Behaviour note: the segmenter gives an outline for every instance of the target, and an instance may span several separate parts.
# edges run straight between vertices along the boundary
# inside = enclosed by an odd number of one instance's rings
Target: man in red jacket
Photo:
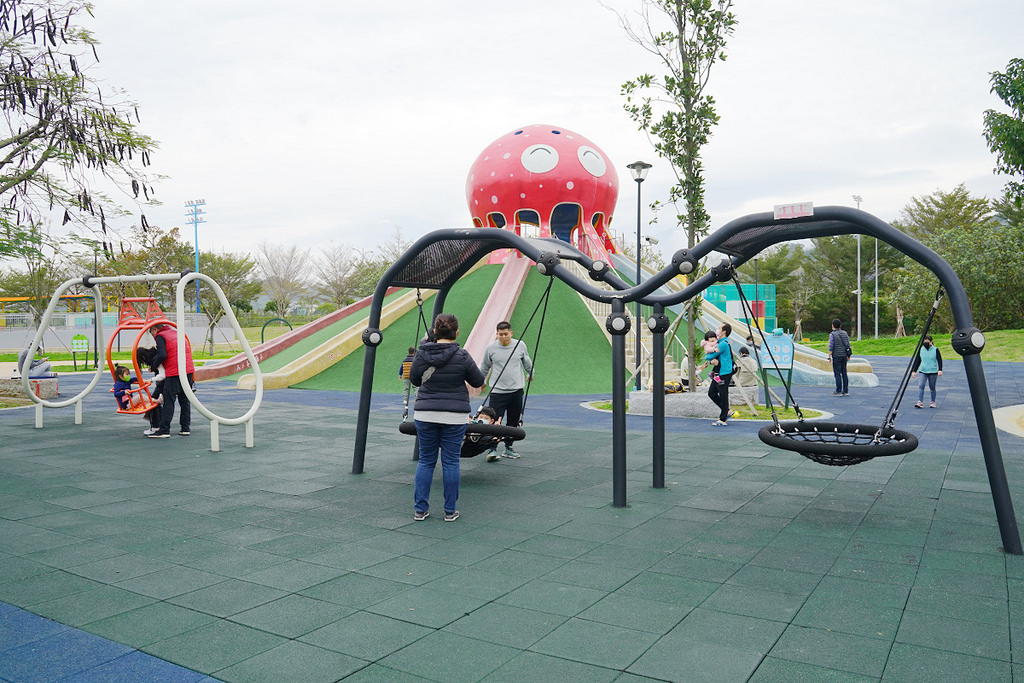
[[[192,387],[194,380],[194,365],[189,340],[184,336],[186,368],[179,368],[178,351],[179,337],[174,326],[165,324],[153,325],[157,348],[153,366],[163,364],[166,375],[161,394],[164,398],[160,425],[155,433],[149,434],[149,438],[169,438],[176,400],[181,404],[180,417],[180,434],[184,436],[190,435],[191,405],[182,388],[182,376]]]

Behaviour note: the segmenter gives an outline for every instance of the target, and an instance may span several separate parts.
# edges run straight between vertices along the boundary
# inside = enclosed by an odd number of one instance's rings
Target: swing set
[[[151,383],[144,378],[143,370],[138,361],[138,346],[145,336],[155,325],[168,325],[176,328],[175,322],[168,320],[154,297],[124,297],[122,287],[122,296],[120,301],[118,325],[107,341],[105,359],[113,380],[117,381],[116,366],[112,359],[113,347],[122,331],[131,330],[138,330],[132,346],[131,357],[134,373],[138,383],[138,387],[126,389],[125,393],[128,398],[128,406],[124,408],[118,400],[117,414],[144,415],[158,406],[149,389]]]
[[[72,287],[78,285],[95,290],[96,300],[101,300],[101,284],[119,284],[122,288],[119,321],[115,332],[106,343],[104,362],[99,364],[90,382],[79,394],[61,401],[53,401],[35,396],[29,385],[29,378],[25,375],[22,380],[24,391],[35,404],[35,428],[43,429],[43,408],[75,407],[74,424],[83,424],[83,399],[94,389],[106,372],[106,367],[111,366],[110,376],[113,376],[112,347],[119,333],[128,330],[138,331],[132,346],[132,360],[140,387],[131,390],[129,408],[117,408],[120,414],[143,414],[156,406],[149,390],[149,383],[143,379],[137,356],[139,342],[150,329],[159,324],[184,329],[186,308],[184,297],[185,288],[191,283],[203,281],[216,296],[229,321],[232,325],[256,377],[256,391],[252,405],[245,413],[237,417],[226,417],[215,414],[199,401],[188,382],[181,382],[181,389],[193,407],[210,421],[211,451],[220,451],[219,425],[246,425],[246,447],[254,447],[253,418],[263,400],[262,375],[257,361],[222,289],[213,279],[200,273],[186,271],[181,273],[101,277],[89,276],[69,279],[57,288],[52,297],[29,349],[30,358],[36,353],[62,295]],[[123,297],[124,285],[128,283],[146,283],[149,288],[160,282],[176,282],[175,295],[177,321],[172,321],[165,316],[152,296],[142,297]],[[177,345],[177,362],[180,369],[186,366],[187,343]],[[97,338],[105,340],[102,315],[96,315]]]
[[[522,427],[531,383],[527,383],[519,425],[496,424],[474,421],[468,424],[465,438],[470,441],[476,443],[484,439],[520,441],[526,438],[526,432]],[[548,284],[524,329],[521,336],[525,336],[539,310],[543,307],[533,357],[535,362],[538,353],[553,279]],[[406,389],[403,395],[403,414],[399,429],[400,433],[413,436],[417,436],[417,429],[414,421],[409,420],[410,380],[407,373],[404,373]],[[414,346],[419,344],[421,329],[425,331],[430,329],[423,308],[423,300],[419,288],[417,288],[418,318]],[[461,457],[472,458],[484,451],[476,448],[464,449]],[[490,391],[473,416],[474,420],[478,419],[484,406],[488,405],[490,398]],[[508,365],[506,364],[490,384],[492,388],[501,377]],[[511,353],[523,342],[521,338],[516,341]],[[419,456],[416,452],[413,459]]]
[[[762,427],[757,434],[762,442],[779,449],[796,452],[817,463],[833,466],[847,466],[863,463],[877,457],[906,454],[916,449],[919,442],[915,435],[894,427],[900,404],[908,386],[913,363],[929,330],[944,292],[940,286],[915,350],[889,408],[878,425],[871,425],[824,421],[806,422],[788,381],[780,368],[770,345],[765,346],[775,372],[781,380],[788,400],[792,403],[798,419],[793,421],[780,422],[770,392],[766,390],[766,405],[771,412],[773,424]],[[753,320],[759,335],[764,339],[764,333],[745,296],[735,268],[730,267],[732,278],[738,290],[742,308],[748,320]],[[760,354],[756,354],[759,373],[765,376]]]
[[[417,240],[382,276],[373,294],[367,328],[363,331],[364,359],[352,470],[355,475],[364,471],[376,349],[384,338],[380,328],[383,300],[389,286],[436,288],[434,315],[443,312],[447,292],[477,261],[498,249],[515,249],[536,263],[537,270],[549,278],[557,278],[585,297],[612,306],[606,325],[612,341],[612,506],[627,506],[625,341],[632,323],[625,310],[626,303],[639,302],[653,311],[646,322],[653,336],[653,387],[664,386],[665,331],[671,326],[665,307],[691,300],[713,284],[730,281],[736,268],[776,243],[859,233],[882,240],[935,273],[950,305],[956,327],[951,347],[962,355],[1004,551],[1013,554],[1023,554],[980,355],[986,341],[974,324],[964,287],[948,263],[918,241],[866,212],[846,207],[801,205],[801,212],[751,214],[729,222],[692,247],[675,252],[669,265],[640,283],[627,284],[600,261],[596,261],[568,243],[552,238],[526,238],[498,228],[449,229],[435,231]],[[852,465],[882,456],[910,453],[918,444],[915,436],[892,426],[908,381],[906,374],[889,409],[878,425],[854,425],[836,422],[781,422],[777,418],[759,435],[769,445],[801,454],[826,465]],[[656,390],[653,394],[652,446],[652,478],[655,489],[665,487],[665,418],[664,393]],[[691,276],[702,261],[716,252],[725,255],[719,263],[678,291],[659,292],[660,288],[677,275]],[[573,261],[582,266],[592,280],[610,285],[611,291],[592,285],[561,261]]]

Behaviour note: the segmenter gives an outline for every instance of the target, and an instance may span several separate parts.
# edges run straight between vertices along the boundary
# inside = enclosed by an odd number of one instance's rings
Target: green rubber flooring
[[[950,433],[909,454],[846,468],[825,467],[760,444],[754,425],[733,421],[726,431],[695,420],[669,421],[665,489],[651,488],[650,419],[629,417],[628,508],[612,507],[610,416],[579,408],[580,397],[540,397],[527,414],[528,434],[517,460],[463,460],[460,520],[443,523],[436,479],[431,517],[412,522],[412,441],[396,432],[401,407],[395,395],[375,398],[364,474],[351,474],[356,397],[339,392],[271,390],[256,419],[254,448],[245,448],[242,427],[221,427],[221,452],[209,452],[209,424],[196,417],[191,437],[146,440],[143,421],[113,414],[102,390],[86,400],[84,425],[73,425],[73,410],[46,411],[44,429],[34,429],[32,408],[0,412],[0,603],[0,680],[173,680],[276,681],[1008,681],[1024,677],[1015,646],[1024,629],[1024,557],[1003,555],[985,471],[953,368],[943,376],[939,411],[911,411],[922,432]],[[224,381],[201,384],[198,396],[217,413],[241,414],[251,397]],[[7,615],[21,610],[45,618],[62,637],[26,642]],[[887,390],[839,400],[813,388],[808,399],[851,414],[878,406]],[[1024,495],[1024,441],[1001,434],[1013,495]],[[113,661],[137,666],[143,654],[171,668],[137,675],[111,669]],[[1001,396],[1012,388],[1020,402],[1022,372],[992,380]]]

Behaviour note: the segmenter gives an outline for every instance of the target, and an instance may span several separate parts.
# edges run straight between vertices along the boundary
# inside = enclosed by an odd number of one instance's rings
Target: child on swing
[[[113,390],[114,396],[121,410],[127,410],[131,408],[132,400],[131,388],[133,384],[137,383],[137,379],[131,375],[131,372],[127,366],[116,365],[114,372],[115,380]]]
[[[714,353],[718,351],[718,340],[716,332],[710,330],[706,332],[704,340],[700,341],[705,354]],[[711,368],[710,379],[716,383],[721,384],[722,382],[718,370],[720,362],[717,358],[704,363],[700,367],[702,369],[710,364]]]
[[[499,439],[493,435],[467,433],[464,438],[459,457],[473,457],[489,450],[488,462],[492,462],[491,454],[496,452]],[[473,424],[498,424],[499,421],[495,410],[489,406],[482,406],[478,411],[476,417],[470,419]]]

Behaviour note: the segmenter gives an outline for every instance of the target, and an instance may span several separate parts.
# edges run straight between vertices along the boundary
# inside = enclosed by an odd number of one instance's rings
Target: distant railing
[[[53,313],[49,328],[85,330],[93,328],[93,312],[84,313]],[[35,328],[35,323],[31,314],[0,314],[0,329],[5,328],[19,329]],[[208,327],[209,321],[205,314],[185,313],[186,327],[192,328],[199,327]],[[104,326],[116,327],[118,323],[118,312],[103,312],[102,319]],[[223,318],[215,327],[226,328],[231,326]],[[172,311],[166,311],[167,317],[174,319],[176,314]]]

